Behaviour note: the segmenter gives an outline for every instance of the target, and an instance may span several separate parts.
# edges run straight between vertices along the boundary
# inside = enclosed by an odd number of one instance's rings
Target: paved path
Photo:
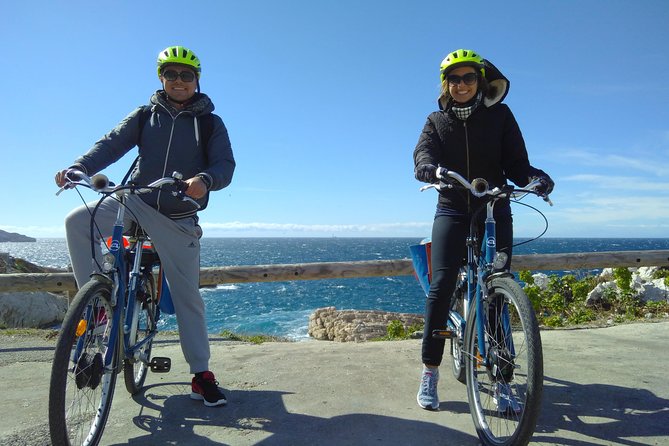
[[[353,344],[316,341],[254,345],[212,341],[212,367],[228,392],[228,406],[210,409],[188,398],[190,378],[177,344],[165,341],[155,346],[155,355],[173,357],[173,370],[168,374],[150,374],[144,391],[134,398],[128,396],[120,377],[112,411],[103,439],[103,445],[357,445],[478,445],[463,386],[451,376],[449,363],[442,366],[440,389],[442,401],[439,412],[422,411],[414,402],[420,373],[418,340]],[[600,329],[544,331],[545,381],[544,402],[533,444],[577,446],[602,445],[669,445],[669,322],[617,326]],[[0,340],[0,386],[3,404],[0,408],[0,445],[47,445],[47,393],[53,343],[1,335]]]

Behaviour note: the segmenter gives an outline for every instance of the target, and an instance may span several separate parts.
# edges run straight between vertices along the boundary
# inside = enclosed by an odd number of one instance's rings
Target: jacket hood
[[[489,107],[502,101],[508,93],[510,86],[510,81],[488,60],[484,59],[485,77],[489,85],[488,93],[484,99],[484,106]],[[440,95],[438,99],[439,110],[445,110],[448,104],[446,99]]]
[[[195,93],[195,94],[183,110],[191,112],[196,116],[202,116],[213,112],[215,108],[211,100],[206,94],[200,93]],[[160,105],[168,110],[173,114],[177,114],[179,111],[168,101],[166,92],[163,90],[158,90],[151,96],[150,101],[151,105]]]

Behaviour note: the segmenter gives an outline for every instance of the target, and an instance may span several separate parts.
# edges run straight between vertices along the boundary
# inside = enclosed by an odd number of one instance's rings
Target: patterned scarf
[[[479,105],[481,104],[483,96],[481,90],[475,95],[477,96],[465,104],[457,104],[453,101],[452,109],[456,117],[461,120],[467,120],[468,118]]]

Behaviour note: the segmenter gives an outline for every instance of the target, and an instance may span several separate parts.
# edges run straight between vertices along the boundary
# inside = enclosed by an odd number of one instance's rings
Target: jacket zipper
[[[469,148],[468,133],[467,122],[463,120],[463,126],[465,135],[466,153],[466,161],[467,169],[466,177],[469,182],[470,180],[470,153]],[[467,202],[468,214],[471,214],[471,194],[467,193]]]
[[[162,175],[164,178],[166,175],[166,169],[169,156],[171,150],[171,146],[176,120],[182,112],[178,112],[174,117],[167,108],[163,106],[172,119],[170,134],[169,140],[168,141],[168,145],[164,162],[163,170]],[[159,189],[158,192],[156,205],[159,212],[160,212],[160,200],[162,192],[162,189]]]

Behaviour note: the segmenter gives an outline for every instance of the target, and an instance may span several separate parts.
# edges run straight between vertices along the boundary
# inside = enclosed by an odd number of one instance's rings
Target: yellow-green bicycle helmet
[[[160,78],[162,67],[167,64],[177,64],[190,66],[195,72],[199,80],[201,73],[201,64],[199,59],[192,51],[185,47],[181,46],[169,46],[158,54],[157,63],[157,73]]]
[[[461,66],[471,66],[480,70],[481,76],[485,77],[484,58],[474,51],[465,49],[459,49],[448,54],[441,63],[440,70],[440,78],[442,83],[443,83],[448,73],[455,68]]]

